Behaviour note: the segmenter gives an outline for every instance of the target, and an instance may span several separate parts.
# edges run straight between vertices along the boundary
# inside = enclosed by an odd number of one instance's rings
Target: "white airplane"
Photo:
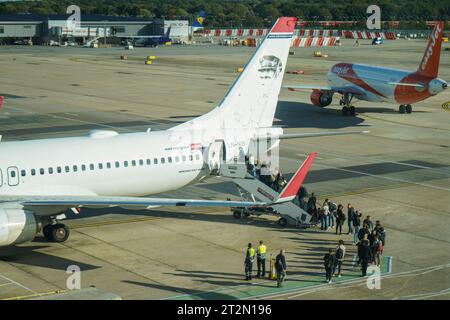
[[[209,113],[165,131],[145,132],[122,134],[108,130],[96,130],[83,137],[72,137],[0,143],[0,247],[32,240],[41,231],[49,241],[60,242],[67,240],[69,233],[68,227],[58,221],[67,209],[77,210],[82,207],[105,208],[117,206],[130,209],[146,209],[157,206],[237,206],[272,205],[268,203],[139,197],[178,189],[207,177],[224,161],[233,161],[243,153],[248,154],[250,144],[261,139],[265,141],[270,138],[277,143],[279,139],[344,134],[350,133],[335,132],[284,134],[282,128],[271,127],[273,120],[296,20],[295,18],[282,17],[278,20],[234,83],[221,103]],[[278,198],[272,204],[291,200],[300,186],[298,182],[305,173],[304,165]]]
[[[442,39],[444,28],[443,22],[438,22],[435,26],[417,71],[408,71],[397,69],[360,64],[340,63],[333,65],[327,75],[328,86],[306,85],[298,85],[286,86],[291,91],[313,89],[310,99],[314,106],[325,107],[331,104],[334,92],[341,94],[340,105],[344,106],[342,110],[343,115],[355,115],[355,107],[351,105],[353,97],[362,100],[376,102],[390,102],[399,103],[399,113],[412,113],[412,108],[411,104],[424,100],[447,89],[448,83],[442,79],[438,78],[438,73]]]

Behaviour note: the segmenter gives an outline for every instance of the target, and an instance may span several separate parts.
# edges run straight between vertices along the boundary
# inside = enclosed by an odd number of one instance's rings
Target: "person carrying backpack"
[[[334,270],[336,260],[335,255],[333,251],[333,249],[329,249],[329,251],[324,257],[324,265],[326,273],[326,282],[330,284],[332,282],[333,268]]]
[[[336,251],[336,255],[335,253],[337,272],[337,277],[340,278],[341,276],[341,269],[343,261],[344,261],[346,250],[343,240],[339,240],[338,247],[337,245]]]

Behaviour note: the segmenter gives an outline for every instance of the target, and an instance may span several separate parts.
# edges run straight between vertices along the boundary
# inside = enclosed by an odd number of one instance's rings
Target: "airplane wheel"
[[[235,210],[233,213],[233,217],[236,219],[241,219],[242,215],[241,211],[239,210]]]
[[[66,225],[58,223],[59,224],[45,226],[43,232],[45,237],[50,241],[59,243],[64,242],[67,240],[70,234],[70,230],[69,229]]]
[[[410,114],[412,111],[412,106],[408,104],[408,105],[405,106],[406,112],[406,113]]]
[[[399,108],[399,113],[403,114],[406,113],[406,106],[404,105],[400,105]]]
[[[342,110],[342,114],[345,116],[347,116],[349,112],[349,108],[347,107],[343,107]]]
[[[283,227],[287,225],[287,219],[282,217],[282,219],[281,217],[278,221],[278,224]]]
[[[356,110],[354,106],[350,106],[349,109],[349,111],[350,115],[354,116],[356,114]]]

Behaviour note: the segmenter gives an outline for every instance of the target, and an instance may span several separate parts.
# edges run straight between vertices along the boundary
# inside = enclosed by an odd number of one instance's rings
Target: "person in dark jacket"
[[[379,237],[382,242],[383,247],[385,246],[385,242],[386,238],[385,230],[381,224],[381,223],[378,219],[374,228],[374,229],[377,233]]]
[[[333,249],[329,249],[329,251],[324,257],[324,265],[326,273],[326,281],[327,283],[331,283],[332,281],[333,269],[335,268],[336,260],[335,254]]]
[[[317,210],[317,200],[315,196],[315,195],[314,191],[309,198],[307,204],[307,212],[311,214]]]
[[[355,245],[357,243],[359,239],[358,238],[358,234],[360,229],[361,223],[361,215],[357,209],[353,218],[354,234],[354,241]]]
[[[364,235],[363,239],[359,242],[358,247],[358,256],[361,263],[361,268],[363,277],[367,275],[367,271],[368,265],[371,260],[371,250],[369,241],[367,235]]]
[[[344,223],[346,219],[346,217],[343,211],[343,205],[339,204],[338,207],[336,214],[336,236],[338,233],[338,229],[339,231],[339,235],[343,234],[342,233],[342,228]]]
[[[283,286],[282,284],[285,278],[286,274],[287,264],[286,265],[285,250],[281,249],[279,254],[276,257],[275,265],[277,276],[277,287],[279,288]]]
[[[355,211],[352,205],[349,202],[348,206],[347,215],[348,230],[348,234],[353,234],[353,220],[355,215]]]
[[[365,223],[362,228],[358,231],[358,240],[361,240],[365,237],[363,236],[367,236],[367,240],[370,234],[370,231],[367,225]]]
[[[373,222],[371,221],[371,217],[369,214],[366,218],[365,220],[364,218],[363,225],[365,224],[371,232],[373,230],[374,226],[373,227]]]

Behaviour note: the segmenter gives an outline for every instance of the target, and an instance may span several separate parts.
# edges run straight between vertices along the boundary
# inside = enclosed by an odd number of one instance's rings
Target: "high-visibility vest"
[[[255,256],[255,252],[254,248],[249,248],[248,251],[250,257],[253,258]]]
[[[265,255],[267,248],[265,245],[261,245],[259,246],[257,251],[258,255]]]

